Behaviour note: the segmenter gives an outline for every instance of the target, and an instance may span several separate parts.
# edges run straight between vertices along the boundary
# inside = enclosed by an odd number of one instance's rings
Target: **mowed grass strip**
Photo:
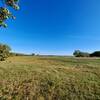
[[[100,59],[98,58],[83,58],[65,57],[52,57],[48,56],[48,57],[41,56],[37,56],[31,57],[33,56],[26,57],[28,56],[22,56],[24,57],[18,56],[20,57],[11,57],[6,60],[7,61],[0,62],[0,100],[100,100]]]

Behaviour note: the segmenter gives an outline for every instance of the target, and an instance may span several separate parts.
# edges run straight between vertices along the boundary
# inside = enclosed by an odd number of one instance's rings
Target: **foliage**
[[[92,53],[89,55],[92,57],[100,57],[100,51],[96,51]]]
[[[35,56],[35,53],[30,54],[33,56]]]
[[[7,58],[9,56],[9,52],[11,49],[8,45],[4,44],[0,44],[0,58],[1,62],[3,59],[4,61],[6,57]]]
[[[89,53],[80,51],[81,50],[75,50],[73,54],[75,57],[89,57]]]
[[[18,1],[19,0],[2,0],[2,2],[5,6],[4,7],[0,7],[0,26],[5,27],[6,29],[7,25],[6,23],[5,25],[5,21],[10,18],[15,19],[15,18],[12,13],[11,13],[7,7],[8,6],[9,6],[15,9],[15,10],[19,10]]]

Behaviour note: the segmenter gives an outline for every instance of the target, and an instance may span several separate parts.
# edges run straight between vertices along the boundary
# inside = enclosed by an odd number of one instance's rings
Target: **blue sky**
[[[100,50],[100,4],[100,0],[20,0],[20,3],[21,9],[18,11],[11,10],[17,18],[16,20],[10,20],[6,23],[8,23],[8,29],[0,28],[0,41],[1,43],[5,43],[11,46],[12,50],[13,51],[18,52],[31,53],[33,52],[41,54],[53,54],[64,55],[68,55],[72,54],[74,50],[79,49],[83,51],[91,52],[96,50]]]

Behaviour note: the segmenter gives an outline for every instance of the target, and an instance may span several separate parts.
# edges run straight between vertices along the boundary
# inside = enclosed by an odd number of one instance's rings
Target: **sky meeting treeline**
[[[14,12],[12,8],[11,10],[16,17],[16,20],[11,20],[7,21],[8,25],[9,25],[7,29],[1,28],[0,29],[0,41],[1,43],[5,43],[11,46],[13,51],[18,52],[31,53],[33,52],[41,54],[58,54],[63,55],[68,54],[68,55],[73,53],[73,50],[79,49],[80,50],[90,52],[98,50],[100,50],[100,45],[99,47],[100,39],[100,27],[99,29],[100,23],[100,0],[41,0],[34,0],[26,1],[20,0],[20,9],[18,12]]]

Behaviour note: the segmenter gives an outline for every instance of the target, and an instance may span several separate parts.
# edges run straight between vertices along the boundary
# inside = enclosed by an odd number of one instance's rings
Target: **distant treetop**
[[[75,57],[89,57],[91,55],[89,53],[80,51],[81,50],[75,50],[73,54]]]

